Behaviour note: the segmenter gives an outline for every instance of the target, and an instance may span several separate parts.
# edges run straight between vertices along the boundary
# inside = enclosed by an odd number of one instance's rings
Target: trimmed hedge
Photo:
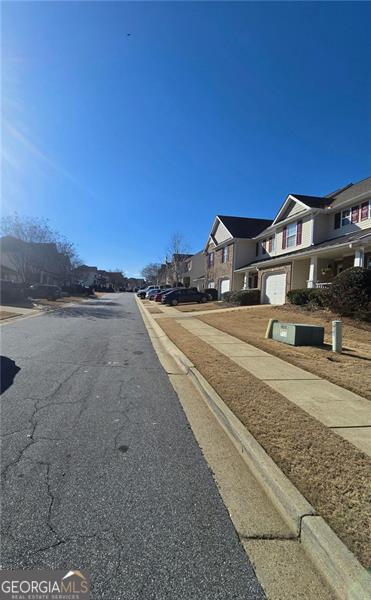
[[[330,288],[300,288],[298,289],[290,290],[287,294],[288,299],[291,304],[298,305],[308,305],[308,308],[328,308],[330,305]]]
[[[350,315],[360,316],[370,310],[371,296],[371,270],[360,267],[352,267],[343,271],[335,277],[331,287],[331,308],[340,314],[352,316]]]
[[[251,289],[249,290],[243,290],[232,292],[225,292],[222,296],[223,301],[239,306],[255,305],[260,304],[260,290],[256,289]]]
[[[323,289],[312,288],[296,289],[289,291],[287,295],[290,304],[306,306],[310,309],[325,308],[329,308],[335,312],[345,316],[354,316],[363,320],[369,321],[371,317],[371,270],[359,267],[352,267],[343,271],[335,277],[330,287]]]
[[[308,303],[309,301],[309,295],[310,289],[308,288],[296,288],[298,289],[293,289],[287,292],[287,297],[289,302],[294,305],[304,305]]]

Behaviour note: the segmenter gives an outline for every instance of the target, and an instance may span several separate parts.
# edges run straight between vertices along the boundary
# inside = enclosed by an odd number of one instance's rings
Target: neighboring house
[[[249,257],[245,264],[236,268],[235,275],[243,276],[243,288],[258,287],[261,291],[261,303],[283,304],[286,300],[287,290],[306,287],[327,287],[339,272],[352,266],[362,266],[371,268],[371,177],[354,184],[351,184],[326,196],[309,196],[298,194],[289,194],[277,214],[272,224],[254,236],[255,258]]]
[[[271,220],[217,215],[213,224],[204,252],[206,261],[205,266],[205,287],[218,289],[219,296],[225,292],[243,288],[244,273],[239,273],[238,269],[252,260],[255,254],[255,243],[252,239],[273,222]]]
[[[97,275],[96,284],[100,286],[107,289],[112,288],[116,291],[118,291],[125,288],[126,282],[124,277],[121,272],[108,271],[102,270],[98,270]]]
[[[191,256],[184,261],[184,274],[183,278],[180,282],[189,287],[196,287],[199,291],[205,288],[205,255],[203,251],[201,251]]]
[[[193,255],[189,254],[180,253],[176,253],[172,255],[172,256],[170,261],[166,263],[167,270],[166,279],[166,284],[175,285],[182,283],[187,287],[189,287],[189,276],[188,271],[187,260]]]
[[[80,284],[85,286],[92,287],[97,284],[98,270],[97,266],[80,265],[80,266],[74,269],[73,272],[74,279]]]
[[[127,278],[125,276],[125,289],[128,291],[132,291],[136,289],[144,287],[146,281],[142,278],[131,277]]]
[[[0,239],[0,278],[4,280],[28,284],[39,283],[64,285],[69,282],[71,270],[69,259],[58,251],[55,243],[42,243],[26,242],[12,236],[5,236]]]

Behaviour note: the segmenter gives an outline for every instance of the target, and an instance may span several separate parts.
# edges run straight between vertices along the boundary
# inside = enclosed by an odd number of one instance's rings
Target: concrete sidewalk
[[[276,357],[196,319],[189,319],[179,318],[176,322],[243,368],[307,412],[342,437],[350,442],[371,457],[371,402],[360,396]]]

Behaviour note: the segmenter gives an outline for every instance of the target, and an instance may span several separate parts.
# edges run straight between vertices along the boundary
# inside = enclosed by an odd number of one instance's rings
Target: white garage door
[[[228,279],[226,279],[221,281],[220,289],[220,293],[222,294],[226,292],[230,291],[230,280]]]
[[[265,281],[265,289],[263,299],[263,303],[280,305],[285,303],[286,289],[286,273],[280,272],[278,273],[273,273],[266,276]]]

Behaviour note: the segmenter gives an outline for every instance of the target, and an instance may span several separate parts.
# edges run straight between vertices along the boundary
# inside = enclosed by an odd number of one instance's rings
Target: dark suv
[[[61,297],[61,289],[59,286],[46,284],[34,284],[28,287],[28,293],[29,297],[33,298],[46,299],[55,299]]]
[[[191,288],[181,288],[172,291],[162,296],[161,302],[164,304],[168,304],[174,306],[180,303],[188,303],[193,302],[204,303],[208,301],[208,295]]]

